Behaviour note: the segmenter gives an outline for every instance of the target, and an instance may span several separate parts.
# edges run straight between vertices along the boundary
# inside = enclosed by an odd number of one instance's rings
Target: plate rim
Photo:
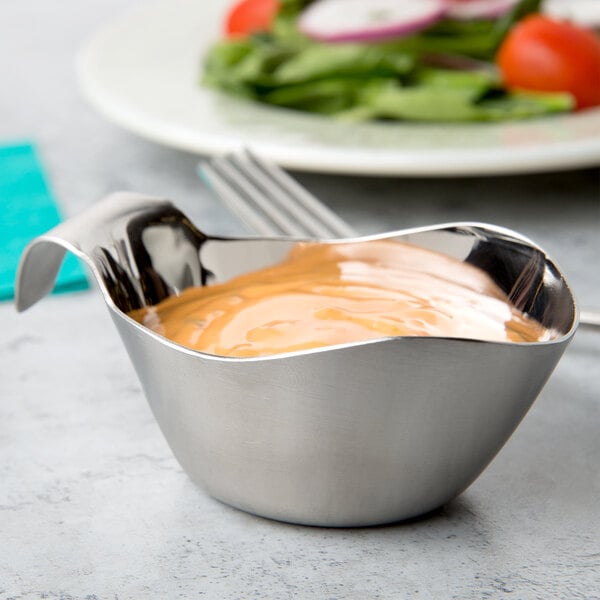
[[[562,141],[549,145],[510,147],[456,148],[452,154],[448,148],[440,150],[434,148],[414,149],[370,149],[362,152],[330,144],[323,150],[313,147],[307,148],[301,143],[294,146],[289,142],[259,141],[252,143],[253,150],[285,168],[309,172],[371,176],[420,176],[440,177],[524,174],[600,166],[600,137],[580,141]],[[94,62],[107,38],[130,21],[167,6],[172,8],[174,0],[157,0],[130,10],[96,32],[79,51],[76,58],[76,73],[83,95],[97,111],[116,124],[144,138],[166,146],[200,155],[221,154],[237,150],[248,144],[232,136],[191,129],[183,131],[181,127],[133,107],[113,90],[107,89],[94,73]],[[198,85],[197,94],[220,94]],[[285,111],[286,109],[261,105],[266,110]],[[501,127],[506,124],[490,123],[477,126]],[[600,120],[600,109],[593,109]],[[561,115],[563,119],[576,115]],[[307,117],[327,118],[313,115]]]

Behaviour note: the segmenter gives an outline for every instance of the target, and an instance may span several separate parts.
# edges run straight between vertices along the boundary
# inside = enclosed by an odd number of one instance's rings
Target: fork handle
[[[600,311],[582,310],[580,312],[580,316],[579,321],[580,325],[588,327],[600,327]]]

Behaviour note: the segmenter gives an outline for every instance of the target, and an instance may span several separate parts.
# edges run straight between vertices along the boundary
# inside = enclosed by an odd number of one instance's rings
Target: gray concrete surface
[[[291,526],[254,517],[217,503],[192,484],[175,461],[152,418],[132,368],[96,289],[47,299],[28,312],[17,316],[9,303],[0,304],[0,599],[165,599],[169,598],[444,599],[457,598],[600,599],[600,332],[580,331],[536,403],[507,445],[480,478],[458,499],[431,515],[409,523],[359,530],[332,530]],[[66,215],[77,213],[108,192],[123,188],[172,197],[198,224],[213,233],[234,234],[244,230],[202,187],[194,175],[195,157],[145,142],[103,120],[87,106],[78,93],[73,67],[74,52],[93,31],[135,2],[119,0],[43,2],[39,0],[5,0],[0,6],[0,141],[29,138],[37,142]],[[598,170],[515,177],[448,180],[350,178],[301,174],[297,177],[363,233],[457,219],[485,220],[515,228],[544,245],[564,269],[583,304],[600,306],[600,195]]]

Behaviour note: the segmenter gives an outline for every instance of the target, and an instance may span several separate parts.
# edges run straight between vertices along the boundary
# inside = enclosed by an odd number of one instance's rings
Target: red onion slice
[[[517,4],[519,0],[449,0],[448,10],[446,16],[451,19],[462,20],[493,19],[497,18],[505,14]]]
[[[318,41],[333,42],[361,42],[374,41],[411,34],[421,30],[435,23],[445,15],[448,5],[448,0],[318,0],[308,6],[300,16],[298,24],[300,30],[309,37]]]

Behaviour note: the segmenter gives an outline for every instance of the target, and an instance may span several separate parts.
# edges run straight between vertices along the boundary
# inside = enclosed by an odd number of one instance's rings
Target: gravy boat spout
[[[50,291],[66,249],[75,253],[90,266],[139,377],[153,413],[171,449],[189,476],[212,496],[232,506],[273,519],[320,526],[365,526],[402,520],[431,511],[460,494],[477,478],[518,426],[555,367],[577,327],[577,306],[565,278],[544,251],[521,235],[499,227],[474,223],[456,223],[413,229],[355,240],[394,238],[441,252],[484,269],[515,306],[558,333],[552,341],[517,343],[434,337],[399,337],[374,340],[256,358],[230,358],[201,353],[173,343],[130,318],[127,311],[154,304],[193,285],[208,285],[282,261],[296,242],[290,239],[225,239],[204,235],[168,201],[119,192],[33,241],[23,253],[17,281],[17,308],[23,311]]]

